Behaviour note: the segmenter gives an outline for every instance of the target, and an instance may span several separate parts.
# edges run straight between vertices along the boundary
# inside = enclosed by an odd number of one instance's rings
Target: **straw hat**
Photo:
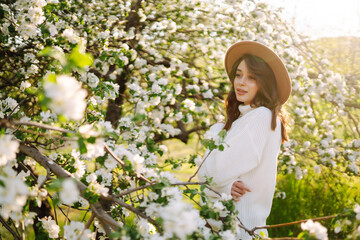
[[[291,91],[291,83],[290,79],[289,74],[284,64],[280,58],[276,53],[267,47],[257,42],[251,41],[240,41],[231,46],[227,51],[225,58],[225,68],[228,76],[234,63],[245,54],[248,54],[256,56],[262,59],[269,65],[273,72],[276,78],[279,101],[282,105],[286,102],[290,95]]]

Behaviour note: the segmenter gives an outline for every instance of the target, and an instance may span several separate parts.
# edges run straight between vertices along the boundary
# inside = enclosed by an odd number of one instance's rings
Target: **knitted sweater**
[[[227,133],[225,141],[228,145],[224,151],[213,150],[207,158],[200,169],[198,175],[200,181],[205,181],[205,176],[213,178],[213,189],[221,193],[231,194],[231,188],[234,181],[241,180],[251,191],[243,195],[238,202],[235,202],[236,208],[239,212],[238,216],[246,228],[251,229],[256,226],[266,226],[266,220],[270,213],[276,183],[277,165],[277,159],[281,143],[281,124],[278,117],[275,131],[271,130],[271,124],[272,112],[266,107],[251,108],[250,105],[240,105],[239,109],[241,113],[240,117],[234,121],[231,128]],[[220,132],[224,127],[224,123],[217,123],[208,130],[216,134]],[[251,237],[242,229],[238,237],[241,239],[251,239]],[[211,199],[215,200],[220,197],[211,191],[207,190],[206,193]],[[210,223],[215,229],[220,227],[218,223],[210,221]],[[261,231],[267,234],[267,230],[263,229]]]

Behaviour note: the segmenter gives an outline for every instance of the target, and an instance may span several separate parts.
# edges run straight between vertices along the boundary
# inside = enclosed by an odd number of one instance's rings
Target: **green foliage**
[[[333,175],[329,172],[318,174],[311,172],[300,180],[296,180],[294,174],[278,175],[277,192],[285,192],[286,196],[284,199],[280,196],[274,198],[271,213],[267,221],[268,225],[290,222],[318,217],[335,215],[343,212],[345,208],[353,208],[354,204],[360,201],[360,186],[357,179],[350,179],[341,175]],[[273,237],[296,236],[302,231],[299,224],[289,226],[269,229],[269,236]],[[328,228],[329,239],[342,237],[346,236],[346,231],[336,235],[331,229],[332,220],[325,220],[320,223]]]
[[[110,234],[111,239],[124,239],[124,236],[126,236],[133,240],[139,240],[143,239],[140,233],[136,230],[135,226],[131,226],[125,225],[117,231]]]
[[[58,61],[62,67],[62,72],[65,73],[69,73],[74,69],[84,70],[84,68],[92,65],[93,61],[93,57],[89,54],[84,51],[83,47],[82,47],[78,45],[77,46],[73,48],[70,54],[65,54],[57,48],[49,47],[44,48],[43,50],[38,53],[38,56],[43,56],[50,57]]]
[[[95,193],[88,188],[87,188],[84,193],[84,198],[85,196],[87,200],[88,199],[90,204],[96,203],[99,199],[100,195]]]

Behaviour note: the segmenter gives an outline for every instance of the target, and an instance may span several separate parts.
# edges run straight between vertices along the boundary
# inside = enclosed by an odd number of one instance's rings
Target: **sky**
[[[295,24],[295,29],[299,32],[308,35],[313,38],[326,37],[351,36],[360,36],[360,0],[262,0],[276,8],[280,7],[284,8],[283,12],[284,18]]]

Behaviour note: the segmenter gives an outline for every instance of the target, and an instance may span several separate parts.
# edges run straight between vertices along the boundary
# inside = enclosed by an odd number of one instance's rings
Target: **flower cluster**
[[[87,96],[87,92],[81,88],[81,84],[73,77],[65,75],[61,75],[57,76],[55,81],[53,81],[52,76],[54,75],[50,75],[44,82],[44,86],[45,96],[51,99],[49,106],[54,113],[60,114],[64,116],[69,119],[78,120],[83,118],[86,105],[85,98]]]
[[[310,219],[306,223],[302,223],[301,225],[301,229],[304,230],[306,230],[310,233],[308,234],[315,236],[316,239],[323,240],[327,240],[328,238],[327,233],[327,229],[318,222],[315,222]]]
[[[16,156],[16,154],[18,151],[19,146],[19,142],[15,140],[13,140],[13,136],[9,135],[0,135],[0,167],[4,166],[5,165],[10,161],[15,160]]]

